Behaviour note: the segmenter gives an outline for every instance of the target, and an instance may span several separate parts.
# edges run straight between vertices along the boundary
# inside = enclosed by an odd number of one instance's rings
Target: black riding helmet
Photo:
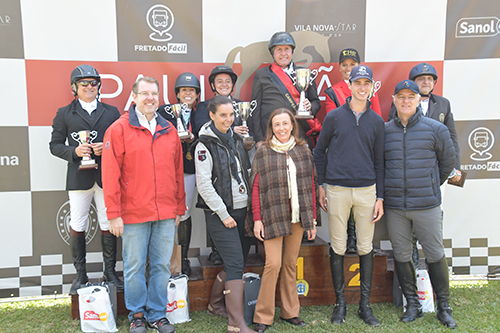
[[[418,76],[425,75],[429,75],[433,77],[435,81],[436,79],[437,81],[438,77],[436,69],[431,65],[427,63],[420,63],[412,68],[409,74],[409,79],[414,81]]]
[[[71,82],[71,86],[73,93],[74,96],[77,96],[77,89],[78,91],[77,85],[76,85],[79,80],[86,78],[92,78],[98,81],[99,83],[98,87],[98,91],[100,91],[101,83],[100,75],[96,69],[89,65],[80,65],[73,69],[73,70],[70,77]]]
[[[274,52],[274,48],[279,45],[290,45],[292,49],[292,54],[296,46],[295,41],[291,34],[287,32],[276,32],[270,39],[268,44],[268,48],[272,57]]]
[[[409,79],[413,81],[418,77],[424,75],[428,75],[433,77],[435,81],[438,79],[437,71],[436,70],[433,66],[429,64],[424,62],[417,65],[412,68],[409,74]],[[420,94],[424,97],[428,97],[430,95],[426,95]],[[432,89],[430,93],[432,93],[433,89]]]
[[[213,92],[218,94],[218,93],[215,88],[214,81],[215,81],[215,77],[220,74],[227,74],[231,77],[232,83],[232,85],[231,94],[236,84],[237,78],[238,78],[236,74],[234,72],[231,67],[224,65],[219,65],[214,68],[211,73],[208,79],[209,81],[210,86]]]
[[[200,85],[200,81],[195,74],[188,72],[186,72],[179,75],[175,82],[174,89],[176,96],[181,88],[184,87],[190,87],[195,88],[196,92],[196,94],[199,94],[201,89]]]

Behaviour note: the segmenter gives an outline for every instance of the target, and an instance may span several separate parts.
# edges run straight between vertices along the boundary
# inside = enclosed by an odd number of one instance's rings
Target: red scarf
[[[280,80],[284,85],[295,101],[298,106],[300,99],[300,94],[293,83],[292,79],[290,77],[287,73],[285,73],[283,69],[274,62],[273,63],[270,67],[271,70],[277,75]]]

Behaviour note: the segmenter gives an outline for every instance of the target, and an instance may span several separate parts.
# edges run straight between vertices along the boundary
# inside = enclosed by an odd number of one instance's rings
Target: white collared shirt
[[[428,99],[420,101],[420,105],[424,116],[426,116],[429,108],[429,99],[430,101],[429,97]]]
[[[293,77],[294,77],[295,72],[294,74],[293,62],[290,62],[289,66],[286,68],[282,68],[283,70],[288,76]]]
[[[136,109],[135,109],[140,125],[146,128],[153,134],[155,133],[155,131],[157,123],[156,119],[158,115],[157,115],[156,111],[153,117],[150,121],[148,121],[146,116]]]
[[[80,99],[78,99],[83,109],[89,113],[89,115],[95,110],[97,109],[97,99],[89,103],[86,102]]]

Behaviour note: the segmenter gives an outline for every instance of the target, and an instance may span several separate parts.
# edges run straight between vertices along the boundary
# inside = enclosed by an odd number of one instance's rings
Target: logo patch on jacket
[[[202,162],[206,160],[207,157],[206,154],[207,153],[206,150],[201,150],[199,151],[198,152],[198,160]]]
[[[110,141],[106,141],[105,148],[105,149],[109,149],[110,147]]]

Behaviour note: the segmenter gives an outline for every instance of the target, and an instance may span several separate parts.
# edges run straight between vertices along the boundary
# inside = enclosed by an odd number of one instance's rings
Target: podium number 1
[[[297,269],[297,280],[302,280],[303,278],[304,266],[304,262],[303,257],[298,257],[296,265]]]

